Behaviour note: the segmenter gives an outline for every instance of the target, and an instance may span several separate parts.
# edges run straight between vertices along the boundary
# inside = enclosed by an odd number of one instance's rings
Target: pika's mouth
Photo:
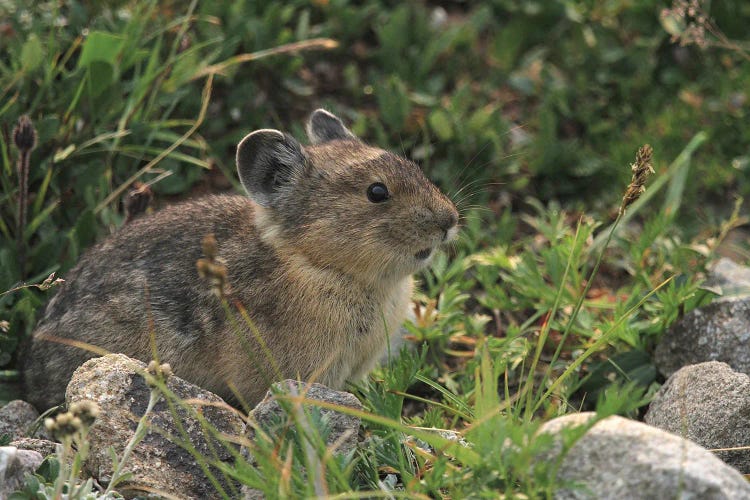
[[[428,258],[431,254],[432,252],[432,248],[428,248],[421,250],[414,254],[414,257],[418,260],[424,260]]]

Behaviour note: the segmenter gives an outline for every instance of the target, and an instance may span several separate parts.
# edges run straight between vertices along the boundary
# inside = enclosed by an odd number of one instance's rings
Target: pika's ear
[[[312,144],[324,143],[333,140],[337,140],[356,139],[356,136],[344,126],[343,122],[337,117],[331,113],[323,109],[318,109],[311,114],[306,128],[308,136]]]
[[[271,206],[277,198],[283,188],[292,184],[304,171],[306,158],[301,146],[294,138],[277,130],[269,129],[261,129],[248,134],[239,144],[237,149],[236,162],[240,180],[250,197],[262,206]]]

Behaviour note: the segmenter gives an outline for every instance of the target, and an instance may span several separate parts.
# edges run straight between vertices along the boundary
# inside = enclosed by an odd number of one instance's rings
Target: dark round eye
[[[367,196],[370,201],[374,203],[380,203],[386,201],[389,197],[389,193],[387,188],[383,183],[377,182],[370,185],[367,190]]]

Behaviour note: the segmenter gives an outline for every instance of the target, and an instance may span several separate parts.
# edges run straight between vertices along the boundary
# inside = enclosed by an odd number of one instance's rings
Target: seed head
[[[69,411],[81,421],[85,427],[90,427],[98,416],[101,410],[95,402],[87,400],[84,400],[71,404]]]
[[[213,233],[209,233],[203,238],[202,243],[202,250],[205,257],[210,260],[214,260],[216,258],[218,251],[218,245],[215,237]]]
[[[147,370],[153,375],[158,376],[162,376],[167,378],[173,375],[171,365],[167,363],[159,364],[153,359],[149,364]]]
[[[148,365],[146,370],[148,374],[146,377],[146,381],[150,387],[156,387],[155,381],[156,382],[155,378],[165,380],[174,375],[170,364],[166,363],[160,364],[155,360],[151,360]]]
[[[631,181],[623,197],[620,209],[620,214],[624,213],[625,209],[637,200],[645,190],[645,183],[649,175],[655,173],[651,163],[653,151],[652,147],[646,144],[637,151],[635,162],[630,166],[633,173]]]
[[[55,272],[52,272],[41,284],[37,285],[40,290],[45,291],[53,287],[61,284],[65,282],[65,280],[60,278],[55,278]]]
[[[702,48],[708,47],[713,42],[709,35],[716,35],[720,40],[726,36],[719,32],[703,6],[703,0],[673,0],[672,7],[663,9],[660,14],[662,22],[672,36],[671,41],[682,46],[691,45],[696,45]]]
[[[37,146],[37,133],[30,118],[26,115],[22,115],[19,119],[17,124],[14,128],[12,134],[14,143],[18,150],[24,152],[30,152]]]
[[[55,419],[54,419],[50,417],[46,417],[44,421],[44,425],[47,430],[51,432],[55,429]]]
[[[126,223],[131,221],[148,210],[154,198],[153,192],[147,184],[140,182],[135,182],[132,187],[125,196],[123,202],[126,215]]]
[[[58,414],[54,419],[50,418],[45,418],[45,427],[56,439],[61,440],[74,435],[83,428],[83,420],[69,411],[67,412]]]
[[[208,280],[212,291],[217,297],[222,298],[226,296],[229,292],[229,286],[227,278],[228,274],[227,268],[224,260],[218,257],[218,244],[213,234],[207,234],[202,241],[202,247],[205,258],[197,259],[196,264],[197,272],[201,278]]]

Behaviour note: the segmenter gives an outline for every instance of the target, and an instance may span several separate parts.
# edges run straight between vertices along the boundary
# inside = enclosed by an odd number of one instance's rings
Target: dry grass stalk
[[[30,167],[30,156],[32,151],[36,148],[37,142],[37,133],[30,118],[26,115],[22,115],[19,119],[17,124],[14,128],[12,134],[13,141],[18,151],[18,157],[16,166],[19,183],[18,210],[17,233],[17,250],[21,277],[25,275],[26,250],[25,245],[24,235],[27,219],[28,193],[28,179]]]
[[[633,174],[630,182],[623,197],[619,212],[621,216],[627,208],[638,199],[645,190],[645,182],[650,175],[654,173],[652,163],[653,148],[647,144],[638,149],[636,156],[636,160],[631,166]]]
[[[209,281],[212,292],[221,299],[226,298],[229,293],[229,286],[227,278],[227,268],[225,262],[218,255],[218,244],[213,234],[208,234],[203,239],[202,246],[204,257],[196,261],[196,267],[200,277]]]

